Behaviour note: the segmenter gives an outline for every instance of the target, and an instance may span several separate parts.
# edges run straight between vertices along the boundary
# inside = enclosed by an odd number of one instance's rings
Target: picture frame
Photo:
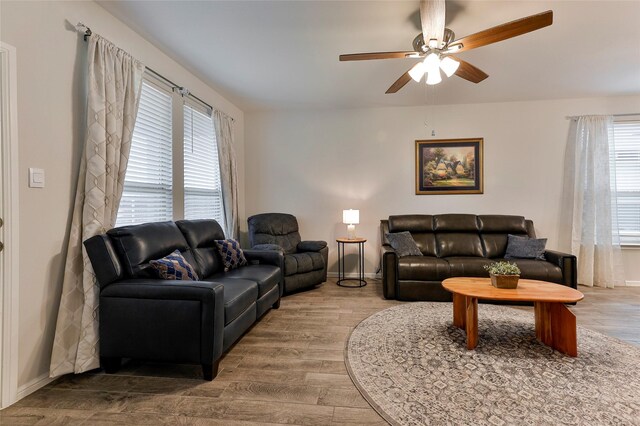
[[[416,176],[415,191],[416,195],[469,194],[483,194],[483,138],[466,138],[460,139],[415,140]]]

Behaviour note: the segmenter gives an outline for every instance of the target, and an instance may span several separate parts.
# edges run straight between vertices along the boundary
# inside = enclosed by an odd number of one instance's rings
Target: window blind
[[[173,216],[172,195],[172,98],[170,92],[162,90],[143,80],[138,112],[132,138],[131,149],[125,178],[123,194],[117,216],[116,226],[150,222],[171,220]]]
[[[184,104],[184,219],[215,219],[224,228],[223,217],[223,207],[218,152],[213,122],[210,116],[191,105]]]
[[[625,121],[614,122],[614,143],[612,154],[615,170],[616,185],[615,192],[617,204],[617,219],[622,244],[640,244],[640,119],[639,120]]]

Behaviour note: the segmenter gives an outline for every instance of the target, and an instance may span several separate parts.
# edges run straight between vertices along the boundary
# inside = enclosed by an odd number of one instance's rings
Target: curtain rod
[[[189,90],[182,86],[178,85],[169,79],[160,74],[156,71],[149,67],[145,66],[145,70],[148,71],[156,77],[164,81],[169,84],[172,88],[172,90],[177,90],[183,96],[191,97],[192,98],[208,108],[212,111],[215,109],[209,104],[198,97],[189,92]],[[76,30],[82,34],[85,41],[93,34],[91,29],[82,23],[79,22],[76,26]],[[232,117],[231,117],[232,121],[236,120]]]
[[[636,116],[640,116],[640,113],[627,113],[623,114],[611,114],[611,116],[616,117],[621,117]],[[577,119],[581,116],[565,116],[565,120],[566,119],[570,120]]]

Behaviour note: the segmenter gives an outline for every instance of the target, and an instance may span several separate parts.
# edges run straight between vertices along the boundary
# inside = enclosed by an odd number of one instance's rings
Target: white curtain
[[[589,286],[612,287],[623,283],[623,277],[615,199],[612,195],[612,188],[615,188],[615,168],[610,162],[610,149],[613,139],[613,116],[583,116],[572,119],[567,144],[564,172],[563,221],[563,228],[570,236],[570,244],[572,253],[577,256],[578,276],[578,283]]]
[[[215,128],[218,151],[221,181],[225,224],[225,235],[229,238],[238,239],[239,231],[238,208],[238,182],[236,160],[233,143],[233,135],[234,119],[217,110],[213,114],[214,128]]]
[[[81,161],[66,260],[61,300],[58,315],[49,376],[54,377],[71,372],[78,373],[99,367],[98,303],[99,289],[82,243],[86,239],[106,231],[114,226],[122,192],[133,130],[136,117],[144,67],[140,62],[98,35],[94,33],[88,42],[88,96],[84,153]]]

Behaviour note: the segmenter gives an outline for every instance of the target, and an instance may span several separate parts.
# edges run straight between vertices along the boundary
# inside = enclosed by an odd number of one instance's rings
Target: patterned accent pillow
[[[162,279],[169,280],[175,280],[198,281],[199,278],[192,265],[188,263],[186,259],[181,254],[179,250],[175,250],[174,252],[161,259],[156,260],[152,260],[149,262],[151,266],[158,274]]]
[[[238,241],[231,239],[226,239],[224,240],[215,240],[215,243],[222,258],[224,265],[224,271],[226,272],[230,270],[235,269],[248,263],[245,257]]]
[[[413,256],[422,256],[422,254],[410,232],[404,231],[405,232],[389,233],[386,234],[387,239],[392,247],[397,253],[398,257]]]
[[[529,259],[546,260],[544,255],[547,239],[536,239],[525,236],[519,236],[508,234],[508,241],[504,258],[509,259],[519,258],[522,259]]]

